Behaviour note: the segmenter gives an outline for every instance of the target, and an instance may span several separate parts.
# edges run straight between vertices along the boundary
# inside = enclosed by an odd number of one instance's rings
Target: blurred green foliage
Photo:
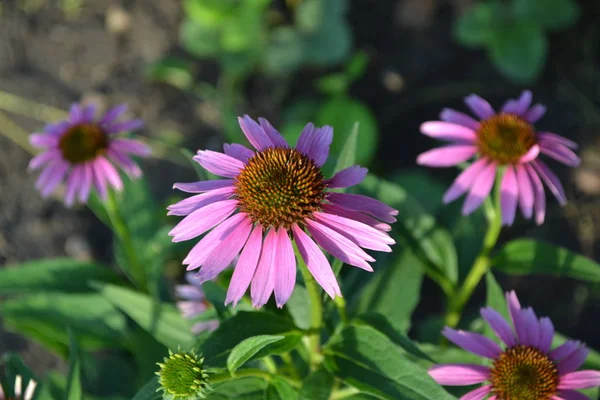
[[[580,15],[580,8],[575,0],[513,0],[509,1],[489,0],[484,2],[476,3],[463,15],[456,22],[454,29],[454,35],[458,42],[467,47],[478,48],[483,47],[487,49],[489,57],[495,67],[506,77],[519,83],[531,83],[542,73],[548,50],[548,41],[546,33],[567,29],[576,23]]]

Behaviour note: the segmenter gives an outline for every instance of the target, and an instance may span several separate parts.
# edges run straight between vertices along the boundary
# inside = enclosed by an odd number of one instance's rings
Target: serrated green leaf
[[[298,400],[329,400],[332,392],[335,380],[333,376],[325,369],[320,369],[311,373],[304,381],[300,389],[298,396]]]
[[[454,398],[449,394],[428,375],[427,370],[412,362],[403,356],[403,352],[383,334],[368,326],[351,326],[346,328],[339,334],[334,336],[324,349],[325,361],[325,366],[332,374],[346,383],[359,389],[363,392],[383,399],[394,400],[401,399],[424,400],[450,400]]]
[[[227,368],[232,374],[239,368],[254,357],[262,349],[271,344],[284,339],[284,336],[262,335],[258,335],[247,338],[234,347],[227,358]]]
[[[516,16],[531,23],[539,24],[543,28],[550,31],[556,31],[565,29],[575,24],[581,15],[580,7],[576,1],[572,0],[512,0],[512,10]]]
[[[505,273],[517,275],[540,274],[568,277],[589,282],[600,282],[600,265],[590,259],[559,246],[544,242],[531,239],[518,239],[505,244],[493,258],[492,263],[495,268]]]

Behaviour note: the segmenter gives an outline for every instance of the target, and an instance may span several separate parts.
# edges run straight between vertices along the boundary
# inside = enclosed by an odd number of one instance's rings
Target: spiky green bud
[[[159,377],[159,382],[161,386],[158,391],[163,390],[163,399],[168,400],[193,400],[206,398],[206,392],[211,388],[208,379],[208,373],[204,370],[203,365],[204,359],[196,355],[194,351],[173,353],[169,349],[169,357],[164,358],[164,363],[157,363],[161,369],[156,373]]]

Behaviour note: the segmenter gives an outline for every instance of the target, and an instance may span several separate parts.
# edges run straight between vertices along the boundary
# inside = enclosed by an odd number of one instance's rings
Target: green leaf
[[[147,296],[125,288],[113,285],[105,284],[98,284],[97,287],[99,292],[110,302],[134,320],[137,324],[151,335],[159,342],[171,349],[176,349],[180,346],[184,350],[190,348],[194,342],[194,338],[191,332],[190,323],[182,318],[178,310],[171,304],[164,304],[157,303]]]
[[[153,376],[136,394],[132,400],[158,400],[162,398],[161,392],[158,391],[160,384],[157,376]]]
[[[81,379],[81,374],[77,343],[72,331],[68,328],[68,332],[70,343],[70,364],[67,382],[67,400],[82,400],[83,398]]]
[[[349,385],[357,388],[363,392],[384,399],[394,400],[401,399],[424,400],[449,400],[453,398],[429,376],[426,369],[419,366],[405,357],[403,352],[383,334],[368,326],[351,326],[346,328],[339,334],[334,336],[324,349],[325,361],[326,368],[334,375]]]
[[[253,359],[256,354],[267,346],[280,340],[284,339],[284,336],[262,335],[250,337],[241,342],[233,348],[227,359],[227,368],[232,374],[239,368],[247,362]]]
[[[209,57],[217,55],[220,50],[220,33],[217,29],[201,25],[189,20],[185,20],[181,25],[179,34],[182,47],[194,56],[201,57]]]
[[[353,124],[352,129],[345,142],[339,154],[336,165],[334,169],[334,174],[344,169],[352,166],[356,164],[356,159],[358,140],[360,124],[358,121]]]
[[[600,282],[600,265],[590,259],[559,246],[544,242],[531,239],[517,239],[506,244],[493,258],[492,263],[495,268],[505,273],[517,275],[540,274],[567,277],[589,282]]]
[[[191,19],[193,24],[216,28],[225,22],[234,9],[234,3],[230,1],[216,0],[185,0],[183,3],[183,8],[187,17]]]
[[[83,293],[92,291],[88,284],[92,281],[100,281],[114,283],[121,281],[119,276],[108,267],[96,262],[88,261],[81,261],[65,258],[43,259],[30,261],[14,266],[6,266],[0,270],[0,294],[5,295],[28,293],[51,292]]]
[[[576,1],[570,0],[512,0],[512,8],[515,15],[520,18],[526,20],[530,23],[539,24],[542,28],[552,31],[556,31],[565,29],[575,24],[581,15],[580,7]]]
[[[328,400],[330,397],[333,390],[333,386],[335,381],[333,376],[325,369],[320,369],[311,373],[304,381],[300,389],[298,396],[298,400]]]
[[[355,81],[362,77],[368,66],[369,60],[368,54],[364,51],[357,51],[346,64],[344,70],[346,77],[349,82]]]
[[[496,30],[488,43],[488,49],[490,58],[497,69],[507,77],[517,82],[526,83],[531,83],[540,75],[543,69],[546,58],[548,47],[548,43],[541,28],[537,25],[524,20],[517,20],[510,24],[506,25],[501,29]]]
[[[327,125],[333,126],[334,130],[334,137],[331,149],[331,154],[340,154],[351,134],[355,122],[359,122],[360,126],[360,130],[358,134],[355,161],[356,164],[365,165],[369,164],[375,153],[379,138],[379,133],[376,118],[368,107],[363,102],[346,97],[336,97],[322,104],[317,113],[315,120],[315,124],[320,126]]]
[[[304,45],[306,50],[305,57],[307,62],[316,66],[324,67],[331,66],[341,63],[347,58],[352,48],[352,32],[349,23],[340,17],[329,19],[325,17],[326,23],[322,24],[316,33],[306,37]]]
[[[374,277],[369,280],[357,297],[356,313],[376,312],[388,319],[392,326],[399,331],[407,331],[410,327],[412,314],[419,301],[423,274],[423,266],[419,259],[408,249],[404,247],[399,253],[393,263],[376,272]]]
[[[295,24],[300,32],[304,34],[315,34],[321,27],[324,21],[324,11],[323,2],[320,0],[306,0],[297,5],[294,16],[295,18]]]
[[[418,358],[421,358],[429,361],[434,362],[428,355],[421,350],[419,348],[408,336],[394,328],[394,327],[385,317],[380,314],[372,312],[368,312],[359,316],[356,322],[366,324],[376,329],[388,337],[393,342],[399,346],[408,353]]]
[[[145,76],[149,79],[154,81],[168,84],[182,90],[187,90],[193,85],[194,80],[190,63],[183,59],[176,57],[168,56],[148,66],[145,72]]]
[[[214,386],[214,391],[207,396],[207,400],[265,400],[265,392],[269,384],[264,380],[260,378],[250,377],[244,377],[246,378],[232,379],[220,384]]]
[[[286,308],[290,314],[296,326],[301,329],[309,329],[311,325],[311,317],[310,300],[307,289],[303,286],[297,285],[294,289],[290,298],[286,304]]]
[[[508,11],[506,7],[499,1],[494,0],[490,1],[475,3],[469,8],[457,19],[454,25],[453,30],[454,37],[461,45],[469,47],[482,47],[489,43],[490,40],[497,28],[498,23]]]
[[[349,81],[344,73],[336,72],[325,76],[320,78],[316,82],[316,87],[318,91],[327,96],[333,96],[344,95],[348,89],[349,85]]]
[[[267,47],[263,61],[265,70],[272,74],[284,74],[292,72],[298,69],[302,64],[304,57],[304,44],[300,35],[293,29],[285,26],[274,28],[270,35],[270,42]]]
[[[296,390],[286,381],[276,376],[270,383],[271,384],[267,390],[267,400],[295,400],[298,398],[298,394]]]
[[[271,345],[280,348],[276,349],[269,347],[269,351],[285,352],[290,350],[296,346],[301,335],[292,322],[284,318],[263,312],[256,312],[240,311],[236,315],[222,323],[204,342],[201,347],[200,352],[205,357],[207,365],[215,367],[225,365],[229,355],[233,348],[249,337],[261,335],[270,335],[285,336],[285,339]]]

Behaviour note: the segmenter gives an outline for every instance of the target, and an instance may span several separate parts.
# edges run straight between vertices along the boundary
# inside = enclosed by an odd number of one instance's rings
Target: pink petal
[[[199,163],[205,169],[213,174],[229,178],[233,178],[237,176],[244,167],[246,165],[237,159],[222,153],[206,150],[204,151],[198,151],[198,154],[192,158]]]
[[[527,163],[532,161],[536,159],[538,156],[540,152],[540,146],[536,144],[534,144],[524,155],[520,157],[519,162],[520,163]]]
[[[103,125],[111,123],[115,120],[117,119],[127,110],[128,106],[127,104],[122,104],[114,107],[106,112],[106,113],[100,121],[100,124]]]
[[[141,119],[134,119],[136,120],[125,121],[120,123],[112,124],[107,124],[106,128],[106,132],[110,134],[117,134],[123,132],[129,132],[137,130],[143,127],[145,125]],[[144,155],[150,155],[150,149],[148,146],[147,149],[148,153]],[[144,156],[142,153],[138,155]]]
[[[258,118],[260,125],[269,138],[273,143],[275,147],[287,148],[289,147],[287,143],[283,137],[269,122],[269,121],[264,118]]]
[[[517,341],[514,333],[511,327],[503,317],[495,310],[490,307],[481,309],[481,315],[484,319],[490,326],[496,335],[505,343],[507,347],[511,347],[516,345]]]
[[[565,146],[559,143],[543,141],[540,141],[541,152],[546,155],[568,166],[574,167],[578,167],[580,165],[581,161],[577,155],[571,150]]]
[[[551,321],[548,317],[541,317],[540,320],[540,329],[541,329],[539,342],[538,349],[544,353],[548,353],[550,351],[554,334],[554,327]]]
[[[275,145],[265,132],[262,127],[247,115],[244,115],[244,118],[238,117],[238,121],[241,128],[250,143],[258,150],[263,150],[269,147],[273,147]]]
[[[325,181],[325,184],[330,188],[345,188],[353,186],[358,184],[363,181],[369,169],[360,167],[355,165],[342,170],[336,173],[332,178]]]
[[[238,208],[238,200],[225,200],[210,204],[204,207],[194,211],[175,226],[168,234],[173,237],[173,242],[178,242],[188,240],[201,235],[226,219]]]
[[[234,181],[230,179],[223,180],[215,180],[201,181],[189,183],[174,183],[173,188],[189,193],[199,193],[206,192],[227,187],[233,187]]]
[[[107,194],[107,178],[104,169],[101,164],[96,163],[95,160],[89,163],[92,166],[93,174],[94,185],[99,195],[102,200],[106,200]]]
[[[74,203],[77,192],[80,188],[84,172],[84,168],[81,166],[77,166],[73,168],[73,169],[66,183],[65,201],[66,207],[71,207]]]
[[[559,143],[567,147],[572,149],[576,149],[579,147],[577,143],[557,134],[549,132],[538,132],[537,135],[538,138],[545,141]]]
[[[333,230],[315,221],[309,220],[305,220],[307,228],[317,243],[326,250],[330,254],[346,263],[366,270],[372,272],[372,267],[365,261],[376,261],[366,253],[359,247],[350,240]]]
[[[243,249],[235,267],[228,290],[225,304],[233,303],[235,307],[240,300],[248,288],[256,270],[261,252],[263,236],[262,226],[257,225],[250,235],[246,244]]]
[[[561,397],[557,397],[555,396],[550,400],[556,400],[556,399],[560,400],[564,399],[565,400],[591,400],[589,397],[577,391],[573,390],[560,390],[559,393]]]
[[[451,167],[466,161],[473,157],[477,151],[477,147],[473,145],[450,145],[433,149],[420,154],[417,158],[417,163],[420,165],[424,165],[432,167]]]
[[[462,210],[463,215],[467,215],[471,213],[481,205],[490,192],[495,180],[497,164],[493,161],[481,171],[471,187],[464,204]]]
[[[123,188],[123,183],[120,176],[118,172],[114,167],[107,159],[102,156],[98,156],[94,162],[97,168],[102,168],[104,172],[104,175],[113,188],[120,192]]]
[[[464,126],[473,130],[477,130],[480,126],[479,122],[468,115],[451,109],[445,109],[440,113],[440,118],[444,121],[453,123],[458,124]]]
[[[205,297],[203,291],[198,287],[194,285],[176,285],[175,290],[176,296],[183,299],[198,302],[202,302]]]
[[[167,215],[172,215],[183,216],[188,215],[194,211],[208,205],[219,201],[226,200],[231,197],[234,191],[234,187],[223,187],[225,188],[218,189],[192,196],[167,207],[169,211]]]
[[[420,128],[421,133],[437,139],[449,141],[455,141],[465,143],[474,143],[476,139],[476,134],[474,130],[461,125],[449,122],[435,121],[429,121],[422,124]]]
[[[339,216],[321,212],[316,212],[312,215],[316,220],[332,229],[351,240],[361,247],[378,251],[391,252],[391,248],[387,245],[395,244],[395,242],[389,235],[369,226],[357,221]]]
[[[29,142],[32,146],[40,148],[56,147],[58,145],[59,139],[57,136],[46,134],[34,133],[29,136]]]
[[[327,213],[337,215],[357,221],[361,222],[374,228],[384,232],[388,232],[391,231],[391,226],[376,219],[360,212],[347,209],[343,207],[332,204],[322,204],[322,210]]]
[[[567,374],[560,377],[559,389],[577,389],[592,388],[600,386],[600,371],[584,370],[582,371],[572,372]]]
[[[519,164],[515,166],[516,171],[516,175],[518,186],[519,204],[521,212],[526,219],[530,219],[532,217],[534,204],[534,195],[532,183],[527,172],[525,167]]]
[[[444,195],[443,200],[446,204],[455,200],[467,191],[472,185],[478,176],[484,169],[488,162],[486,158],[481,158],[462,171]]]
[[[251,295],[253,307],[259,308],[266,304],[270,296],[274,289],[275,281],[275,275],[274,271],[277,266],[277,250],[278,242],[275,229],[271,228],[264,239],[261,256],[258,265],[251,283]]]
[[[581,367],[587,358],[590,352],[588,348],[583,345],[576,350],[561,360],[558,364],[558,369],[559,375],[567,374],[577,370]]]
[[[558,177],[539,159],[531,163],[539,175],[557,199],[560,205],[564,206],[566,203],[566,196],[563,187]]]
[[[536,122],[541,118],[542,118],[546,111],[546,107],[540,104],[536,104],[524,115],[524,119],[531,123],[535,123]]]
[[[42,187],[40,187],[42,197],[46,197],[55,190],[58,185],[62,182],[64,177],[70,166],[69,164],[63,161],[59,161],[61,162],[56,163],[54,167],[48,175]]]
[[[344,193],[329,193],[327,199],[334,204],[348,209],[365,213],[385,222],[392,223],[397,220],[393,217],[398,214],[398,211],[387,205],[377,200],[370,197],[361,195]]]
[[[81,122],[81,118],[83,117],[83,112],[82,108],[79,104],[75,103],[73,103],[70,108],[69,115],[69,120],[70,120],[72,124],[77,124]]]
[[[528,346],[538,347],[540,338],[540,328],[539,321],[532,308],[528,307],[528,308],[521,310],[521,318],[520,316],[522,330],[516,329],[519,343],[523,345]]]
[[[525,164],[525,168],[526,168],[528,172],[533,186],[534,194],[534,207],[536,223],[540,225],[544,222],[546,205],[545,202],[545,194],[543,185],[537,173],[534,169],[530,164]]]
[[[490,371],[488,367],[478,365],[466,364],[442,364],[431,367],[428,371],[429,375],[439,384],[445,386],[464,386],[476,384],[486,381],[490,375]]]
[[[275,276],[274,291],[277,307],[281,309],[288,300],[293,292],[296,280],[296,261],[294,251],[291,240],[286,229],[280,228],[277,232],[277,245]]]
[[[472,112],[476,115],[481,119],[487,119],[495,115],[495,111],[487,101],[480,97],[474,94],[472,94],[465,98],[465,102]]]
[[[491,385],[486,385],[471,391],[467,393],[460,398],[460,400],[481,400],[485,398],[490,392],[491,388]]]
[[[142,175],[142,171],[137,163],[132,160],[125,154],[120,152],[113,149],[107,149],[107,156],[116,164],[127,173],[130,177],[134,178],[138,178]]]
[[[567,340],[567,341],[555,349],[551,351],[550,356],[555,362],[560,361],[574,352],[581,346],[581,342],[572,340]]]
[[[513,222],[515,217],[519,193],[518,191],[519,187],[514,169],[512,165],[507,165],[505,173],[502,179],[500,192],[501,200],[502,224],[510,226]]]
[[[333,128],[329,126],[324,126],[316,129],[312,123],[308,123],[303,130],[297,142],[296,149],[311,159],[312,159],[316,166],[321,167],[326,161],[329,154],[329,148],[333,139]]]
[[[110,148],[122,153],[133,154],[142,157],[146,157],[151,155],[151,148],[148,146],[138,141],[130,139],[116,139],[111,141]]]
[[[221,245],[214,249],[203,264],[197,276],[201,283],[214,279],[217,276],[227,267],[231,264],[234,259],[240,252],[244,246],[249,236],[252,229],[252,224],[250,220],[244,219],[238,226],[234,228]]]
[[[92,165],[90,163],[86,163],[82,165],[83,170],[81,187],[78,196],[80,203],[85,203],[89,197],[94,178],[93,177],[94,174]]]
[[[30,160],[28,167],[29,170],[34,170],[39,168],[53,161],[58,161],[62,160],[62,156],[60,150],[52,149],[39,154]]]
[[[483,357],[494,359],[501,354],[502,350],[497,343],[482,335],[475,333],[452,329],[446,326],[442,331],[442,335],[446,337],[447,339],[463,349]]]
[[[528,90],[523,92],[518,100],[509,100],[503,107],[501,111],[503,113],[511,114],[515,114],[519,116],[523,116],[528,110],[531,103],[532,97],[532,93]]]
[[[294,223],[292,229],[298,249],[308,269],[318,283],[332,299],[336,296],[341,296],[341,292],[335,276],[327,259],[323,253],[306,233]]]
[[[223,145],[225,154],[235,158],[242,162],[246,164],[249,158],[251,158],[254,154],[254,152],[242,145],[238,144],[228,144],[226,143]]]

